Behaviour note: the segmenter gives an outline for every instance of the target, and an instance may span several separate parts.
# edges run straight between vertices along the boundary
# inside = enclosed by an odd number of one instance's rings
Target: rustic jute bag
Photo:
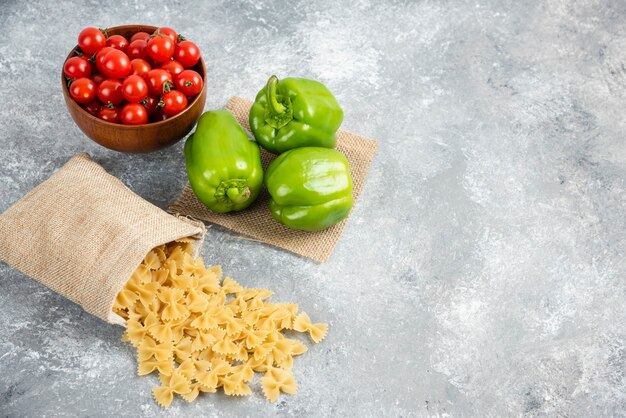
[[[202,223],[171,215],[146,201],[134,193],[115,177],[109,174],[85,152],[74,157],[47,180],[39,185],[0,215],[0,260],[13,267],[80,305],[88,312],[110,323],[124,325],[124,320],[111,311],[116,296],[149,251],[156,246],[186,237],[195,238],[196,250],[200,248],[205,231]]]
[[[188,183],[175,201],[168,209],[169,213],[185,215],[222,226],[233,231],[262,242],[267,243],[322,263],[330,257],[345,226],[347,219],[323,231],[309,232],[292,230],[278,223],[273,219],[269,210],[270,197],[265,188],[260,194],[256,201],[244,211],[222,214],[211,212],[197,199]],[[337,150],[343,152],[349,162],[353,183],[353,199],[356,204],[377,149],[376,141],[340,129],[337,133]],[[243,127],[250,133],[249,114],[252,102],[241,97],[233,97],[227,102],[226,109],[232,113]],[[261,148],[262,163],[264,170],[276,156]]]

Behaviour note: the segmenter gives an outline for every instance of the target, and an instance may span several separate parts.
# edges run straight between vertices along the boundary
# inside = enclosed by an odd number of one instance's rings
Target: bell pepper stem
[[[237,204],[246,201],[250,196],[250,190],[247,186],[242,189],[236,187],[232,187],[227,190],[226,194],[230,200]]]
[[[286,109],[284,105],[277,100],[276,88],[279,80],[276,75],[272,75],[269,79],[267,83],[266,90],[266,96],[269,107],[274,114],[279,114],[283,113]]]
[[[279,81],[275,75],[272,75],[269,79],[266,86],[265,93],[267,104],[267,110],[265,116],[265,120],[268,125],[275,129],[279,129],[288,124],[293,118],[293,111],[290,99],[288,96],[284,96],[277,94],[277,85]]]
[[[224,203],[233,204],[239,204],[243,203],[249,199],[252,193],[247,183],[247,179],[229,179],[221,182],[217,188],[215,194],[215,199]]]

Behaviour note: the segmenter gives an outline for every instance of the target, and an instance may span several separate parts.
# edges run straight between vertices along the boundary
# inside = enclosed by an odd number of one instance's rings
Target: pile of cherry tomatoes
[[[184,38],[171,28],[165,27],[158,28],[153,34],[137,31],[129,40],[120,35],[107,36],[106,30],[89,27],[80,32],[78,39],[79,52],[64,63],[64,72],[71,97],[89,113],[108,122],[137,125],[164,120],[183,111],[203,89],[203,80],[199,73],[189,68],[196,65],[200,58],[200,52],[196,44]]]

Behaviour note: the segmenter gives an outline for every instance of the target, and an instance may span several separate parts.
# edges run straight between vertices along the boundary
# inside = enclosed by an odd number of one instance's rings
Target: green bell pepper
[[[257,197],[262,186],[263,172],[258,145],[249,139],[244,131],[232,114],[224,110],[205,112],[200,118],[195,131],[186,141],[184,151],[189,182],[198,199],[212,211],[222,213],[241,210],[249,206]]]
[[[352,207],[352,181],[347,160],[341,152],[331,149],[319,147],[304,147],[290,150],[277,157],[267,168],[264,182],[271,196],[270,209],[275,220],[289,228],[310,231],[325,229],[339,222],[348,216]]]
[[[250,126],[256,140],[261,146],[271,152],[278,154],[294,148],[312,146],[334,148],[336,144],[336,132],[343,120],[343,111],[332,94],[322,83],[312,80],[297,78],[287,78],[279,81],[276,76],[271,76],[268,81],[266,87],[259,92],[250,111],[249,118]]]

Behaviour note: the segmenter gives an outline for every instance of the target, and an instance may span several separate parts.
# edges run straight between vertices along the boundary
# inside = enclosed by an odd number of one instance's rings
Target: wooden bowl
[[[74,121],[86,136],[103,146],[116,151],[131,153],[150,152],[170,146],[185,137],[192,129],[203,112],[206,98],[206,70],[204,61],[201,57],[199,61],[192,69],[200,74],[203,80],[203,89],[195,98],[184,111],[163,121],[139,125],[126,125],[110,123],[91,115],[71,98],[63,71],[61,69],[61,78],[63,93],[67,107]],[[143,25],[125,25],[113,27],[107,29],[109,35],[119,34],[129,39],[134,33],[142,31],[152,34],[158,27]],[[79,48],[75,46],[66,59],[72,57]]]

